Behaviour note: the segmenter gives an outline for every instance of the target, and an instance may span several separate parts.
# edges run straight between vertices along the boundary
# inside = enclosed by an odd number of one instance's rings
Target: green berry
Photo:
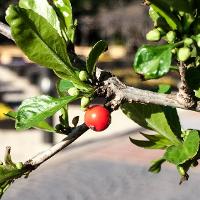
[[[82,97],[81,100],[81,108],[85,108],[89,105],[90,101],[91,100],[87,97]]]
[[[19,170],[23,168],[23,163],[21,162],[19,162],[15,164],[16,168],[19,169]]]
[[[156,29],[154,29],[152,30],[146,34],[146,39],[150,41],[156,41],[160,40],[161,36],[159,31]]]
[[[68,90],[68,94],[71,96],[78,96],[79,94],[79,90],[75,87],[73,87]]]
[[[185,38],[184,41],[185,46],[191,46],[189,45],[193,44],[193,40],[190,38]]]
[[[87,81],[89,77],[88,78],[88,73],[85,71],[80,71],[79,74],[79,79],[82,81]]]
[[[189,48],[187,47],[182,47],[184,48],[180,48],[178,51],[177,56],[179,61],[183,61],[184,62],[185,61],[190,57],[191,53]]]
[[[168,42],[169,43],[174,43],[174,42],[176,38],[176,33],[173,31],[169,31],[166,35],[166,39]]]

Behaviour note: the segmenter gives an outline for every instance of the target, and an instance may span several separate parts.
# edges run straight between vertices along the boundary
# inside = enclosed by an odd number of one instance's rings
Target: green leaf
[[[142,133],[141,133],[142,135],[148,139],[149,140],[137,140],[133,138],[130,138],[130,141],[137,146],[144,148],[151,149],[165,149],[169,146],[174,144],[173,143],[161,135],[157,134],[158,135],[149,135]]]
[[[157,160],[152,161],[152,165],[150,167],[148,171],[152,172],[153,173],[159,173],[161,171],[161,167],[162,165],[166,160],[162,158]]]
[[[45,121],[40,121],[39,123],[34,125],[34,128],[49,132],[55,132],[55,129]],[[9,112],[6,114],[5,115],[11,119],[14,120],[16,120],[17,114],[17,112],[9,111],[11,112]]]
[[[188,13],[192,13],[195,8],[195,4],[193,0],[167,0],[169,1],[163,0],[150,0],[148,1],[158,6],[159,7],[165,8],[165,10],[169,9],[170,8],[174,10],[175,11],[182,11]]]
[[[59,80],[57,83],[57,89],[59,94],[62,94],[62,96],[66,95],[67,91],[71,88],[74,87],[73,83],[67,80]]]
[[[147,105],[136,103],[128,104],[130,103],[124,103],[121,107],[122,111],[131,119],[137,123],[141,126],[147,129],[154,130],[161,135],[166,138],[174,144],[176,145],[180,144],[180,142],[177,137],[175,132],[173,132],[172,128],[169,126],[172,125],[168,123],[168,118],[165,116],[167,115],[163,107],[156,105],[149,104]],[[175,125],[179,123],[179,121],[174,121]],[[177,120],[176,117],[175,120]]]
[[[165,45],[155,46],[147,45],[143,45],[143,46],[139,48],[135,56],[133,67],[136,73],[138,73],[144,76],[145,79],[151,79],[158,78],[168,73],[170,69],[172,57],[172,55],[171,51],[173,47],[173,45]]]
[[[178,145],[179,146],[172,146],[167,149],[165,154],[164,157],[168,162],[178,165],[182,164],[191,159],[197,154],[199,148],[199,144],[200,140],[198,131],[194,130],[189,130],[189,132],[183,143]]]
[[[39,15],[43,17],[47,20],[49,24],[51,24],[54,29],[58,32],[60,36],[62,36],[60,28],[60,22],[54,9],[49,4],[47,0],[20,0],[19,3],[20,8],[29,9],[33,11]]]
[[[76,26],[73,21],[72,11],[72,7],[70,1],[71,0],[53,0],[56,7],[56,10],[59,16],[63,22],[65,26],[64,32],[66,32],[67,37],[72,43],[74,42],[75,28]]]
[[[23,51],[27,55],[29,59],[41,65],[62,73],[66,75],[69,80],[73,81],[78,79],[72,67],[69,59],[67,55],[66,45],[63,39],[51,25],[42,17],[36,13],[31,10],[27,10],[19,7],[11,5],[8,9],[6,19],[9,24],[11,28],[12,35],[16,43]]]
[[[167,84],[159,84],[158,93],[169,94],[171,93],[171,86]]]
[[[42,121],[38,123],[34,126],[34,128],[42,130],[48,132],[54,133],[55,131],[55,130],[50,124],[45,121]]]
[[[86,94],[86,92],[91,94],[91,93],[95,92],[94,91],[93,87],[86,83],[82,81],[78,78],[77,79],[73,79],[72,84],[73,82],[74,87],[79,88],[77,89],[83,90]],[[70,77],[64,73],[56,71],[54,71],[55,74],[62,79],[68,81],[70,81]]]
[[[89,75],[93,77],[94,74],[96,70],[96,62],[97,62],[99,57],[108,47],[107,43],[105,41],[101,40],[99,41],[95,44],[90,52],[86,62],[86,68],[88,72]]]
[[[181,23],[178,17],[171,12],[170,8],[171,7],[166,4],[166,1],[162,0],[149,0],[151,6],[154,10],[156,12],[165,19],[168,24],[172,29],[173,30],[177,30],[181,31],[182,28]]]
[[[76,97],[66,96],[68,97],[61,98],[59,99],[48,96],[42,95],[43,96],[35,97],[31,98],[23,101],[21,105],[19,106],[16,118],[16,129],[19,130],[23,130],[36,126],[40,122],[51,116],[67,104],[76,99]]]

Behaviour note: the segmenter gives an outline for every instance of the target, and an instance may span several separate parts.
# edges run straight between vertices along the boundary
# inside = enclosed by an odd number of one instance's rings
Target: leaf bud
[[[68,94],[71,96],[78,96],[79,94],[79,90],[75,87],[73,87],[68,90]]]

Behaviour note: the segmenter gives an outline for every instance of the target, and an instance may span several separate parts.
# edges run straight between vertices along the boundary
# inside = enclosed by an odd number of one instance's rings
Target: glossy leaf
[[[136,103],[128,104],[130,103],[124,103],[121,107],[122,111],[130,118],[141,126],[147,129],[154,130],[161,135],[166,138],[174,144],[176,145],[180,144],[180,142],[177,137],[175,132],[173,132],[171,127],[166,116],[165,110],[161,106],[149,104],[147,105]],[[175,118],[174,123],[178,125],[179,121],[175,121],[178,118]]]
[[[75,97],[70,97],[70,96],[63,98],[58,99],[49,96],[41,95],[43,96],[34,97],[23,101],[21,105],[19,106],[16,118],[16,129],[19,130],[24,130],[33,127],[39,123],[39,122],[43,121],[54,114],[63,107],[75,99]]]
[[[158,78],[168,73],[170,69],[172,57],[172,55],[171,51],[173,46],[171,45],[165,45],[155,46],[147,45],[143,45],[143,46],[139,48],[135,56],[133,67],[136,73],[141,74],[146,79],[151,79]]]
[[[51,24],[54,29],[58,32],[60,36],[62,35],[60,29],[60,22],[54,9],[49,4],[47,0],[20,0],[19,3],[20,8],[29,9],[33,11],[39,15],[43,17],[47,20],[49,24]]]
[[[188,13],[192,13],[195,8],[195,4],[193,0],[167,0],[169,1],[163,0],[150,0],[148,1],[160,7],[164,8],[168,8],[168,9],[170,8],[176,11],[182,11]]]
[[[86,68],[88,72],[89,75],[92,76],[93,76],[96,70],[96,64],[100,55],[105,51],[108,47],[107,43],[104,41],[101,40],[95,44],[90,52],[90,53],[87,59],[86,64]]]
[[[71,5],[70,0],[53,0],[56,7],[56,11],[57,11],[59,16],[65,25],[66,29],[63,30],[66,31],[67,37],[72,43],[74,42],[75,26],[74,21],[73,23],[72,9]]]
[[[166,160],[162,158],[157,160],[152,161],[152,165],[150,166],[149,171],[153,173],[159,173],[161,171],[161,167],[162,165]]]
[[[56,71],[61,72],[66,75],[68,79],[72,81],[78,79],[72,67],[69,59],[67,55],[66,45],[63,39],[51,25],[42,17],[36,13],[31,10],[27,10],[19,7],[11,5],[8,9],[6,19],[9,24],[11,28],[12,35],[16,43],[23,51],[29,58],[31,60],[43,66],[45,66]]]
[[[200,140],[198,131],[194,130],[190,130],[183,143],[178,145],[179,146],[172,146],[167,149],[165,154],[164,157],[167,161],[177,165],[179,165],[184,163],[188,160],[192,159],[197,153],[199,148],[199,144]]]
[[[166,1],[162,0],[163,1],[157,0],[150,0],[151,6],[154,10],[156,12],[165,19],[168,24],[172,29],[173,30],[177,30],[181,31],[182,28],[181,23],[178,17],[171,12],[170,8],[171,7],[166,4]]]
[[[55,129],[49,124],[45,121],[41,121],[37,124],[35,124],[33,128],[39,129],[47,132],[55,132]],[[16,112],[11,111],[7,113],[6,116],[13,120],[16,120],[17,114],[17,112]]]

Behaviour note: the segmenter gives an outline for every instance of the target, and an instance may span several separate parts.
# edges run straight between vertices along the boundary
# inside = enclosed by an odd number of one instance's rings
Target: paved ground
[[[199,183],[200,179],[200,170],[193,170],[189,181],[181,186],[178,185],[179,178],[173,167],[169,166],[164,166],[162,172],[156,176],[147,171],[149,162],[150,160],[155,158],[161,154],[161,152],[149,151],[140,149],[130,144],[127,137],[120,137],[118,138],[100,142],[84,147],[77,148],[69,152],[65,151],[51,160],[35,172],[26,180],[21,179],[9,189],[3,198],[3,200],[53,200],[57,199],[62,200],[122,200],[120,199],[129,200],[152,200],[185,200],[187,199],[194,200],[198,199],[200,192],[196,187]]]

